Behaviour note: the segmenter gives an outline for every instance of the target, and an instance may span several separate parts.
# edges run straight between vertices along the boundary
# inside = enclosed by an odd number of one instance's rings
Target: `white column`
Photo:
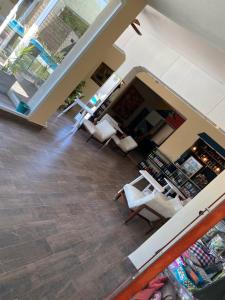
[[[42,12],[38,17],[34,23],[29,29],[19,43],[12,53],[9,57],[5,64],[9,63],[7,62],[9,61],[13,61],[17,58],[17,54],[20,50],[29,45],[29,43],[32,37],[36,36],[35,35],[38,31],[40,26],[45,20],[49,14],[54,8],[56,5],[58,1],[59,0],[50,0],[48,4],[47,4],[45,8]]]
[[[20,5],[25,1],[23,0],[19,0],[17,3],[12,9],[9,13],[8,15],[0,26],[0,34],[4,31],[10,21],[15,17]]]

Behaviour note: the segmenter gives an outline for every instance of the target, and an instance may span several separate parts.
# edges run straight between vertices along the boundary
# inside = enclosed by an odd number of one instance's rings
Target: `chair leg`
[[[104,148],[108,146],[111,141],[112,138],[109,138],[106,142],[102,144],[99,150],[103,150]]]
[[[90,135],[88,139],[87,138],[86,142],[89,142],[92,138],[94,136]]]
[[[113,143],[110,145],[112,150],[118,150],[118,146],[114,143]]]
[[[127,152],[126,151],[126,156],[127,156],[133,151],[131,150]]]
[[[78,130],[82,129],[83,131],[85,129],[83,123],[78,129]]]
[[[129,155],[131,151],[125,152],[120,149],[120,151],[124,157],[127,157]]]
[[[144,203],[143,208],[145,208],[146,209],[152,213],[156,216],[161,220],[165,220],[166,222],[167,219],[159,213],[147,205],[145,204]]]
[[[156,221],[151,223],[151,227],[150,228],[145,234],[145,235],[149,235],[152,231],[157,229],[164,225],[168,220],[169,219],[160,219]]]
[[[122,196],[123,191],[119,191],[115,196],[113,200],[116,201]]]
[[[138,215],[140,211],[145,207],[141,206],[139,208],[131,212],[129,216],[125,221],[124,224],[126,224],[131,220],[137,215]]]

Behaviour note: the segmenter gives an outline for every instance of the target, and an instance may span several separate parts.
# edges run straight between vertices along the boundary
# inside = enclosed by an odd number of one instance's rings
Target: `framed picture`
[[[91,78],[92,80],[100,86],[102,86],[109,78],[113,73],[114,71],[104,63],[101,63],[101,64],[92,75]]]
[[[143,97],[140,94],[135,87],[131,85],[122,95],[120,98],[112,108],[115,113],[123,120],[127,120],[140,106],[144,101]]]
[[[192,156],[190,156],[182,165],[181,167],[183,171],[187,174],[187,176],[191,177],[192,176],[200,170],[203,166]]]

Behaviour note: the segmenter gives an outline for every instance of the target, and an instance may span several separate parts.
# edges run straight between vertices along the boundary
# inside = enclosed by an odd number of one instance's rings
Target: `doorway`
[[[133,81],[129,85],[110,108],[109,114],[118,122],[125,133],[133,137],[139,145],[138,150],[142,156],[146,156],[154,149],[159,147],[163,143],[185,122],[185,118],[180,114],[163,99],[146,85],[139,79],[136,76]]]

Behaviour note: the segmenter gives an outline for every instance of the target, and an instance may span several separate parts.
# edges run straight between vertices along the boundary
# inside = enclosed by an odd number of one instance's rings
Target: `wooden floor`
[[[99,151],[99,144],[95,141],[86,142],[87,133],[81,130],[75,137],[70,134],[71,126],[70,120],[64,119],[50,123],[48,129],[39,130],[30,128],[1,116],[0,123],[0,134],[1,138],[0,149],[0,281],[0,300],[64,300],[84,300],[102,300],[132,273],[131,266],[127,263],[126,256],[138,247],[147,238],[144,234],[148,228],[147,223],[141,219],[137,218],[128,225],[122,225],[127,213],[127,209],[123,204],[112,201],[113,195],[123,184],[137,176],[137,171],[129,159],[122,156],[109,148]]]

